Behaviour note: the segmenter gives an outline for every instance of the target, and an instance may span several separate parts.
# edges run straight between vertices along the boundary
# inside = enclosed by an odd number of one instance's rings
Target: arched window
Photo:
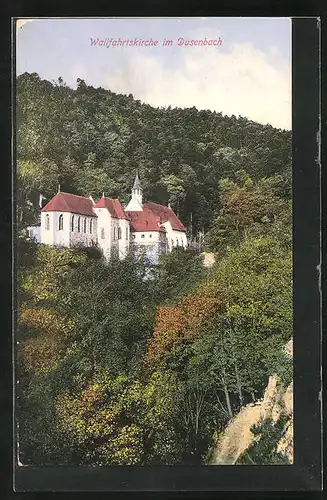
[[[128,227],[126,227],[126,239],[128,239]]]
[[[93,229],[93,222],[91,218],[90,220],[90,225],[89,226],[90,232],[92,235]]]
[[[48,230],[50,229],[50,218],[48,214],[47,214],[45,218],[45,229]]]
[[[71,230],[73,233],[74,229],[74,215],[72,215],[71,222]]]
[[[80,232],[81,230],[81,217],[78,217],[77,224],[77,231]]]
[[[113,239],[116,240],[116,227],[114,227],[113,235]]]
[[[174,242],[175,241],[171,240],[171,246],[174,247]]]
[[[101,239],[104,239],[105,237],[105,233],[104,228],[101,228]]]
[[[118,227],[118,239],[121,239],[122,236],[121,229],[122,228]]]
[[[86,233],[87,231],[87,221],[86,216],[83,221],[83,232]]]
[[[59,230],[63,230],[63,216],[62,213],[59,217]]]

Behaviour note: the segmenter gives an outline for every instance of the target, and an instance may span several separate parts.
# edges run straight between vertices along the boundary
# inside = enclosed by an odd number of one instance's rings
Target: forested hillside
[[[77,90],[72,90],[59,78],[57,82],[42,81],[36,73],[20,75],[17,80],[17,153],[19,165],[20,191],[20,208],[26,212],[26,198],[37,204],[39,191],[49,199],[56,193],[59,182],[63,191],[84,195],[101,196],[103,192],[110,197],[118,197],[123,203],[128,201],[136,169],[138,167],[146,199],[165,204],[170,203],[190,232],[194,235],[199,231],[207,230],[221,207],[219,181],[226,177],[235,180],[236,171],[244,170],[255,183],[263,178],[271,176],[288,195],[290,191],[291,161],[291,136],[289,131],[278,130],[269,125],[265,126],[253,122],[245,118],[228,117],[212,111],[198,111],[195,107],[186,109],[156,109],[128,96],[116,94],[108,90],[87,86],[83,80],[78,80]],[[28,219],[28,214],[24,213],[22,220]]]
[[[149,200],[172,205],[193,236],[204,230],[206,248],[215,254],[217,262],[210,268],[203,267],[201,254],[193,249],[175,248],[172,253],[161,257],[158,266],[153,267],[141,259],[136,262],[131,253],[124,261],[113,259],[106,265],[97,249],[55,249],[18,237],[18,274],[17,375],[19,379],[17,410],[19,425],[20,459],[23,464],[121,465],[186,464],[205,464],[214,438],[241,408],[262,396],[270,375],[277,374],[286,388],[292,378],[292,362],[285,356],[284,347],[292,335],[292,238],[290,133],[254,123],[244,118],[226,117],[218,113],[188,109],[155,109],[126,96],[90,87],[79,79],[77,91],[70,89],[60,80],[55,83],[43,81],[35,74],[24,74],[17,79],[18,171],[18,222],[24,227],[37,217],[39,193],[50,198],[61,183],[61,190],[97,197],[103,193],[127,201],[137,167]]]

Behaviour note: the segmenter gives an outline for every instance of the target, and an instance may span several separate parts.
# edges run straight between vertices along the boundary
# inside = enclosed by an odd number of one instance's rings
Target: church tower
[[[136,173],[134,183],[132,190],[132,194],[131,199],[128,204],[125,208],[126,211],[142,211],[143,209],[143,191],[138,174],[137,170]]]

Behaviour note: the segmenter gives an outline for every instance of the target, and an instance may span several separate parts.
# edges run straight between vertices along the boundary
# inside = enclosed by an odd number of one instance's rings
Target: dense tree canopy
[[[160,258],[155,268],[141,259],[136,262],[131,253],[123,262],[114,258],[107,264],[96,249],[71,248],[61,249],[38,245],[22,236],[18,238],[18,261],[17,368],[20,381],[17,404],[21,463],[35,465],[55,464],[89,465],[204,464],[215,433],[220,432],[241,407],[261,396],[271,373],[278,373],[285,384],[289,383],[293,367],[282,349],[292,334],[292,259],[291,160],[290,133],[255,123],[245,118],[226,117],[219,113],[192,108],[156,109],[127,96],[88,86],[81,79],[74,91],[60,79],[56,82],[41,80],[37,74],[23,74],[17,78],[18,223],[25,227],[37,219],[39,195],[51,198],[60,183],[62,190],[82,195],[119,197],[123,202],[128,200],[135,168],[139,169],[146,199],[171,205],[186,225],[190,241],[200,234],[206,250],[215,254],[215,264],[210,268],[204,267],[202,254],[192,245],[186,250],[178,248]],[[285,459],[271,456],[260,448],[256,456],[257,463]]]
[[[22,193],[21,207],[23,211],[28,195],[35,202],[35,190],[39,190],[48,198],[55,194],[55,183],[61,183],[61,190],[77,194],[99,196],[104,192],[108,196],[117,197],[126,202],[130,194],[135,168],[139,169],[146,199],[165,204],[169,202],[194,236],[199,231],[210,227],[214,215],[219,213],[221,193],[219,181],[227,177],[234,179],[236,172],[244,171],[243,177],[250,176],[254,183],[264,178],[272,178],[290,194],[291,161],[290,132],[276,129],[269,125],[264,126],[244,118],[228,117],[213,111],[198,111],[195,107],[184,109],[177,108],[157,109],[142,103],[131,96],[120,95],[104,89],[88,86],[80,79],[76,90],[69,88],[60,78],[56,83],[43,80],[35,73],[31,74],[24,73],[17,78],[17,142],[19,186]],[[263,192],[259,193],[260,187],[244,194],[241,186],[234,196],[241,196],[245,205],[252,205],[253,210],[265,196]],[[31,162],[36,166],[33,178],[27,176]]]

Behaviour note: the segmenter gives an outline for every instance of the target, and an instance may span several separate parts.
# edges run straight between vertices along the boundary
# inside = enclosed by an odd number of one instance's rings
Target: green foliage
[[[17,177],[18,191],[17,208],[19,228],[38,222],[39,199],[40,193],[49,200],[57,190],[59,181],[59,169],[55,162],[46,158],[40,158],[37,160],[19,160],[17,164]]]
[[[124,261],[114,258],[106,265],[98,247],[59,250],[18,237],[18,369],[20,378],[18,411],[22,463],[32,465],[60,464],[91,465],[161,465],[202,463],[215,433],[221,431],[229,420],[243,406],[263,394],[269,375],[277,372],[286,388],[292,378],[292,362],[285,356],[284,347],[292,333],[292,249],[291,162],[290,133],[254,123],[244,118],[227,117],[215,112],[176,108],[157,109],[126,96],[91,87],[79,78],[76,91],[71,89],[60,79],[52,84],[34,74],[25,73],[17,78],[18,228],[37,222],[39,194],[51,198],[60,182],[62,190],[96,198],[103,194],[128,201],[136,165],[139,170],[146,199],[171,205],[186,225],[190,237],[204,233],[206,248],[216,254],[216,262],[211,269],[204,268],[201,257],[196,251],[177,248],[171,253],[160,257],[158,266],[152,267],[142,258],[136,261],[131,254]],[[241,461],[260,464],[285,463],[274,451],[281,429],[278,423],[260,426],[260,439]]]
[[[286,354],[285,349],[285,341],[278,336],[274,336],[266,340],[265,344],[266,348],[262,354],[262,358],[267,367],[268,374],[277,374],[282,383],[283,387],[286,389],[289,385],[293,379],[293,362],[291,358]]]
[[[207,322],[196,323],[192,335],[187,337],[183,343],[179,342],[168,343],[167,336],[181,338],[183,324],[188,324],[194,312],[195,301],[191,310],[182,308],[179,314],[178,293],[175,298],[176,305],[168,311],[163,309],[160,317],[161,325],[158,331],[166,342],[166,350],[155,363],[156,368],[172,370],[181,379],[183,396],[178,426],[184,436],[185,447],[189,452],[189,457],[183,460],[190,461],[190,456],[199,457],[204,456],[214,430],[221,429],[240,408],[249,402],[261,397],[266,386],[269,376],[277,372],[286,386],[292,374],[292,363],[284,353],[284,347],[292,332],[292,288],[291,284],[292,270],[291,254],[272,236],[253,237],[247,236],[238,247],[231,247],[224,258],[218,260],[207,275],[205,288],[214,294],[215,289],[220,290],[222,295],[222,309],[218,310]]]
[[[159,301],[170,300],[175,300],[179,297],[187,294],[205,277],[206,273],[203,265],[201,256],[195,251],[191,249],[186,250],[181,247],[175,247],[171,253],[159,256],[159,265],[155,268],[154,273],[156,281],[157,296]]]
[[[206,245],[207,249],[224,255],[229,246],[240,244],[245,235],[259,236],[270,235],[283,230],[286,234],[283,239],[291,248],[291,207],[285,187],[285,179],[280,175],[260,179],[255,183],[252,179],[243,169],[234,173],[234,181],[224,177],[220,182],[220,191],[221,207],[209,230],[206,234]]]
[[[169,374],[154,373],[146,385],[139,381],[120,376],[112,380],[104,370],[97,373],[92,382],[82,392],[66,393],[58,398],[56,403],[57,421],[62,433],[75,451],[78,458],[76,464],[109,465],[133,465],[151,463],[173,463],[179,458],[175,446],[174,431],[170,427],[172,418],[176,412],[176,383]]]
[[[145,270],[141,261],[136,265],[130,257],[124,261],[112,260],[108,265],[99,259],[89,262],[87,266],[78,266],[71,275],[69,281],[63,280],[61,284],[61,306],[63,311],[69,311],[76,323],[76,340],[80,349],[84,349],[84,356],[89,358],[91,376],[95,371],[98,365],[107,367],[110,373],[117,375],[131,369],[135,360],[152,331],[154,310],[151,299],[151,285],[143,279]]]
[[[254,324],[264,333],[269,334],[277,333],[282,335],[288,341],[292,331],[292,256],[290,251],[286,252],[275,238],[267,236],[257,238],[246,237],[240,246],[230,249],[225,259],[217,262],[213,269],[217,281],[222,282],[228,291],[228,314],[231,319],[246,321],[249,325]]]
[[[290,382],[292,363],[285,355],[283,348],[291,333],[291,260],[287,252],[270,236],[246,238],[240,246],[230,249],[226,257],[217,262],[207,275],[195,252],[178,250],[162,258],[149,280],[148,269],[142,261],[135,262],[132,255],[123,261],[113,260],[107,265],[95,249],[89,254],[89,250],[81,248],[62,250],[21,241],[23,248],[29,244],[30,259],[21,259],[21,310],[19,315],[22,363],[20,367],[22,386],[21,419],[27,422],[21,426],[21,442],[27,444],[22,453],[31,463],[122,464],[142,463],[146,464],[199,463],[205,455],[215,431],[222,428],[241,406],[262,395],[269,375],[278,372],[285,386]],[[143,357],[154,328],[156,306],[168,300],[176,310],[179,300],[190,300],[191,309],[184,310],[193,317],[196,304],[191,298],[197,282],[212,294],[217,286],[223,293],[223,307],[207,323],[195,323],[196,330],[191,337],[165,353],[161,361],[150,367],[143,364]],[[111,391],[87,411],[79,406],[84,394],[97,383],[106,388],[107,380],[115,387],[125,380],[115,407]],[[111,431],[95,440],[90,421],[102,428],[98,419],[108,411],[117,413]],[[45,419],[51,422],[51,436],[47,438],[37,432],[38,426],[44,426]],[[60,426],[56,400],[65,414],[65,427]],[[61,449],[60,439],[67,443]],[[129,415],[126,425],[123,415]],[[83,432],[78,439],[80,425]]]
[[[51,83],[34,74],[25,73],[17,77],[17,89],[18,159],[39,164],[46,160],[59,166],[61,189],[83,195],[92,193],[98,197],[104,190],[107,195],[126,201],[130,193],[135,167],[139,168],[145,197],[166,205],[169,201],[193,234],[211,227],[213,213],[219,210],[220,189],[218,181],[242,170],[255,182],[262,178],[278,176],[278,189],[285,197],[290,196],[291,134],[287,131],[276,130],[269,125],[265,126],[250,121],[245,118],[228,117],[216,112],[198,111],[194,108],[155,109],[134,99],[130,96],[119,95],[101,88],[95,89],[80,79],[76,90],[71,89],[61,81]]]

